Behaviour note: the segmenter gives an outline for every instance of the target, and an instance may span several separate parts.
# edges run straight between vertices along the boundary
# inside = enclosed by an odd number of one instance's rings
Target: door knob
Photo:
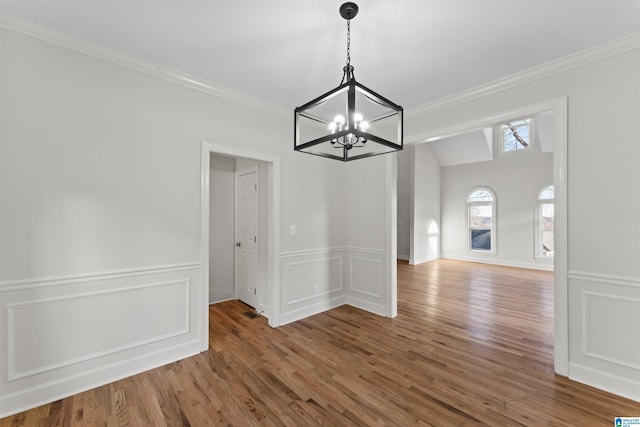
[[[241,245],[241,243],[240,242],[236,242],[235,246],[238,247],[242,246]]]

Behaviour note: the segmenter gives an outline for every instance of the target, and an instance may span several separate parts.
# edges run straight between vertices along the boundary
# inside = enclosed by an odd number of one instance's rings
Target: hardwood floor
[[[553,286],[551,273],[444,260],[416,266],[398,263],[398,318],[386,319],[346,306],[273,330],[264,318],[245,315],[248,308],[236,300],[210,306],[210,349],[200,355],[0,420],[0,426],[135,426],[278,425],[453,426],[476,425],[505,426],[612,426],[614,416],[640,416],[640,403],[621,398],[566,379],[553,373]]]

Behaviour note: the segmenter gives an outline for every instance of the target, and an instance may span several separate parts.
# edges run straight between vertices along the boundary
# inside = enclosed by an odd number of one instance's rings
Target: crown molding
[[[640,31],[616,40],[599,45],[540,65],[472,88],[407,110],[405,114],[405,119],[412,119],[429,113],[447,108],[498,92],[550,76],[610,57],[640,48]]]
[[[114,49],[66,35],[9,15],[0,13],[0,27],[22,34],[140,72],[229,101],[285,119],[292,119],[289,111],[260,99],[247,95],[157,63]],[[405,110],[404,119],[412,119],[439,110],[447,108],[575,68],[632,50],[640,48],[640,32],[610,42],[599,45],[493,81],[452,95]]]
[[[176,84],[183,86],[229,101],[285,119],[292,119],[291,111],[286,111],[279,107],[262,100],[188,74],[184,72],[111,48],[64,34],[9,15],[0,13],[0,27],[18,33],[53,44],[118,65]]]

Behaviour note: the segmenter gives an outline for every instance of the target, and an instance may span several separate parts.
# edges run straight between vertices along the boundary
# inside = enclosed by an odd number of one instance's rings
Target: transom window
[[[470,192],[466,200],[467,206],[468,229],[469,249],[473,251],[495,252],[495,197],[492,191],[487,188],[476,188]]]
[[[522,119],[503,124],[501,127],[502,143],[501,147],[503,152],[509,152],[521,150],[527,150],[532,148],[532,142],[531,119]]]
[[[543,258],[553,258],[554,254],[554,186],[551,184],[542,189],[538,195],[536,246],[536,256]]]

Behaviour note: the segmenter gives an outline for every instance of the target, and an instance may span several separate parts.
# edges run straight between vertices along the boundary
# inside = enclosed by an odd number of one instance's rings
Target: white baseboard
[[[412,265],[417,265],[436,260],[440,258],[419,258],[413,260],[409,259],[409,263]]]
[[[280,318],[280,324],[283,325],[297,321],[329,310],[340,306],[346,304],[346,296],[342,295],[340,296],[317,302],[305,306],[285,313],[281,313]]]
[[[569,365],[569,378],[575,381],[621,396],[640,402],[640,383],[626,378],[570,362]],[[631,415],[638,415],[636,414],[628,414]]]
[[[385,306],[381,304],[375,303],[358,297],[353,295],[349,295],[346,299],[346,304],[383,317],[388,317],[388,312]]]

